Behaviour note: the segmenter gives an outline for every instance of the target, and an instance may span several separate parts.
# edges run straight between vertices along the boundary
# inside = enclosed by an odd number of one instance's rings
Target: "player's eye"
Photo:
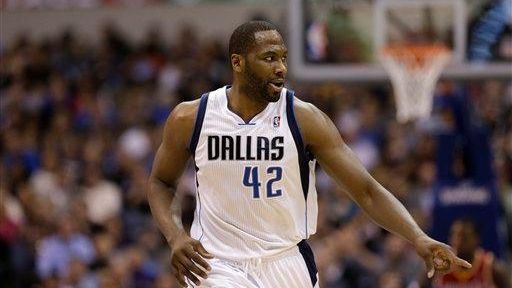
[[[266,56],[264,59],[264,60],[269,62],[273,60],[273,57],[271,56]]]

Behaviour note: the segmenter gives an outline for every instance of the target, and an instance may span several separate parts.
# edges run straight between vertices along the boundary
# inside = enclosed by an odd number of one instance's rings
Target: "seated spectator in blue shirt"
[[[36,263],[38,276],[42,279],[53,276],[66,277],[68,273],[69,265],[73,260],[77,260],[87,264],[91,263],[95,258],[95,252],[93,244],[89,238],[77,231],[70,215],[63,215],[57,222],[56,233],[43,238],[40,244],[37,248],[37,254]]]

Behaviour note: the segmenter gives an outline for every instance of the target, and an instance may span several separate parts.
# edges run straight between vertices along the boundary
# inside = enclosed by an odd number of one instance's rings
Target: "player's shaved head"
[[[264,21],[251,21],[243,24],[237,27],[233,32],[230,38],[229,43],[229,55],[236,54],[245,55],[253,47],[256,42],[255,34],[258,32],[275,30],[275,31],[279,32],[276,26],[271,23]]]

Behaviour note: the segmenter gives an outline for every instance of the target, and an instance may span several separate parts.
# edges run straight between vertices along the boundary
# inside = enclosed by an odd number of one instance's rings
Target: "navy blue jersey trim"
[[[195,154],[195,151],[198,143],[201,130],[205,115],[208,99],[208,97],[209,93],[204,93],[201,97],[196,117],[193,133],[190,142],[189,147],[189,151],[193,154]]]
[[[312,250],[308,243],[307,244],[306,240],[301,240],[297,245],[301,254],[303,257],[307,267],[312,284],[313,288],[316,284],[318,279],[317,278],[317,269],[316,264],[314,259],[314,255]]]
[[[305,147],[294,112],[293,102],[294,96],[294,91],[288,90],[286,94],[286,111],[288,123],[297,149],[299,161],[299,165],[301,178],[301,182],[304,196],[305,199],[307,199],[309,188],[309,158]]]
[[[198,208],[198,222],[201,229],[201,234],[198,240],[201,241],[204,235],[204,231],[203,226],[201,220],[201,207],[202,209],[201,197],[199,191],[199,185],[198,181],[197,176],[199,169],[200,168],[196,165],[198,164],[194,164],[195,168],[195,177],[196,185],[197,201],[196,203],[198,204],[196,208],[197,210]]]

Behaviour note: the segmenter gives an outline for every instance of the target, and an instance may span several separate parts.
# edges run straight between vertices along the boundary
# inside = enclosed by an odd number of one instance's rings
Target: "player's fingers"
[[[179,264],[175,264],[177,265],[173,265],[173,274],[176,279],[181,287],[187,287],[188,285],[185,280],[185,275],[180,271],[185,269]]]
[[[184,275],[198,286],[200,285],[200,281],[191,271],[187,269],[184,265],[181,271]]]
[[[446,272],[447,272],[450,270],[451,266],[451,260],[441,256],[435,256],[433,259],[433,263],[435,271]]]
[[[215,257],[207,251],[202,245],[199,241],[197,241],[192,245],[194,249],[194,250],[200,254],[202,256],[206,258],[211,259]]]
[[[440,248],[435,250],[434,255],[434,263],[435,269],[439,271],[446,272],[452,269],[453,267],[454,262],[455,258],[457,258],[451,248],[443,243],[443,244]]]
[[[186,256],[182,256],[184,257],[180,257],[180,264],[184,266],[186,270],[194,273],[197,275],[201,276],[203,278],[207,278],[207,273],[200,268],[192,261]]]
[[[429,255],[424,258],[424,259],[427,269],[427,276],[428,278],[432,278],[434,275],[435,271],[433,263],[433,256],[431,255]]]
[[[472,265],[468,262],[460,258],[456,257],[453,258],[452,263],[456,264],[457,266],[462,267],[468,269],[472,268]]]
[[[201,266],[201,268],[202,268],[208,271],[211,271],[211,267],[210,266],[197,252],[193,251],[186,255],[191,259],[197,264]]]

